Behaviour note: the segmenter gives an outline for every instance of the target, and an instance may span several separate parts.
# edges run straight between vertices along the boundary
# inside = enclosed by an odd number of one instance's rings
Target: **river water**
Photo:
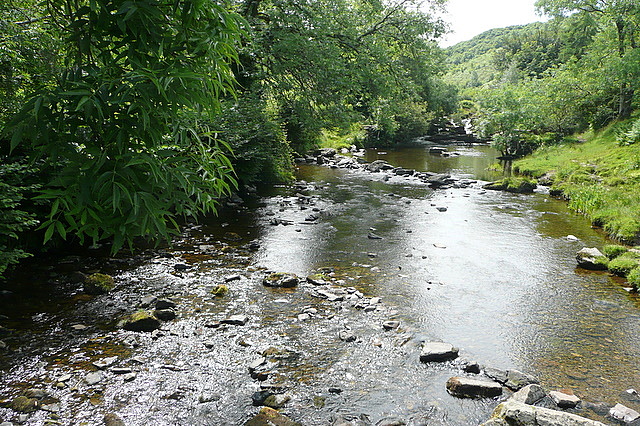
[[[95,253],[44,267],[42,275],[19,275],[1,300],[6,326],[14,331],[2,358],[4,396],[9,399],[25,387],[44,387],[61,407],[53,417],[62,424],[100,424],[103,413],[115,412],[129,424],[241,424],[257,412],[249,397],[261,386],[246,373],[246,365],[266,348],[276,348],[274,385],[282,386],[293,398],[282,412],[306,425],[328,425],[336,416],[365,414],[373,422],[397,416],[410,424],[475,425],[489,418],[497,400],[460,400],[447,394],[444,384],[449,377],[460,374],[458,362],[427,366],[417,360],[422,340],[446,341],[460,348],[461,358],[500,369],[516,369],[536,376],[548,390],[569,389],[587,401],[640,407],[625,390],[640,386],[640,309],[638,297],[624,289],[624,282],[606,274],[576,270],[575,252],[585,246],[603,247],[607,239],[584,218],[567,210],[566,204],[541,191],[529,196],[482,190],[481,181],[468,187],[432,190],[416,179],[310,165],[300,165],[297,188],[277,187],[259,199],[248,200],[247,207],[224,209],[219,217],[186,229],[176,246],[159,254],[155,249],[133,259],[111,259]],[[431,156],[428,142],[386,152],[368,150],[366,160],[385,159],[395,166],[451,174],[459,178],[492,180],[502,173],[489,170],[498,154],[486,145],[449,146],[452,156]],[[365,313],[345,303],[333,303],[313,297],[313,286],[276,290],[261,286],[264,270],[291,272],[303,277],[329,267],[336,283],[383,300],[377,311]],[[135,307],[141,297],[150,294],[170,297],[179,303],[179,318],[163,327],[164,334],[151,336],[117,330],[114,318]],[[110,376],[98,388],[79,384],[73,389],[53,388],[58,376],[69,373],[79,378],[92,368],[91,361],[110,355],[117,355],[122,365],[134,365],[139,377],[129,383]],[[70,263],[84,271],[99,270],[114,274],[119,287],[114,294],[94,298],[83,295],[74,284],[65,281],[60,266]],[[247,314],[251,319],[246,327],[207,328],[206,322],[236,313]],[[237,272],[241,280],[229,282],[231,293],[220,301],[207,295],[212,286]],[[379,325],[390,318],[400,321],[400,329],[386,333]],[[42,424],[51,414],[40,411],[26,419],[28,424]],[[347,328],[357,336],[357,342],[346,343],[335,337]],[[187,262],[192,270],[177,274],[172,267],[177,260]],[[308,321],[296,316],[310,306],[319,312]],[[3,409],[0,420],[15,420],[16,413]],[[243,241],[223,243],[231,231]],[[67,331],[75,324],[89,324],[86,330]],[[260,245],[253,251],[243,249],[250,240]],[[579,414],[606,421],[586,409]],[[340,387],[341,393],[328,392],[329,387]],[[292,221],[289,227],[274,221]],[[382,238],[367,238],[371,232]]]

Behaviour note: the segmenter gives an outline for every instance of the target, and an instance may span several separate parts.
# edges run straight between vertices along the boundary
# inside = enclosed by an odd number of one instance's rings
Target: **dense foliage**
[[[443,55],[435,43],[445,27],[431,12],[442,7],[444,0],[415,3],[411,0],[376,1],[346,0],[303,2],[292,0],[149,0],[11,1],[0,4],[0,208],[4,213],[0,243],[0,271],[26,253],[23,244],[37,234],[41,246],[65,239],[82,244],[111,241],[114,252],[138,238],[168,237],[182,218],[215,211],[217,200],[233,191],[239,181],[245,183],[290,179],[292,152],[304,152],[318,143],[322,135],[369,129],[368,144],[397,142],[425,133],[436,117],[454,110],[453,88],[441,82]],[[25,175],[31,176],[28,184],[14,178]]]
[[[354,122],[369,125],[374,143],[399,141],[425,133],[435,116],[454,110],[451,88],[443,85],[436,76],[443,70],[443,59],[435,41],[444,30],[444,24],[423,11],[429,3],[406,0],[383,1],[339,0],[307,2],[284,0],[245,0],[240,5],[241,12],[251,25],[252,37],[241,53],[242,64],[239,81],[244,90],[260,95],[278,116],[294,149],[302,153],[317,143],[323,129],[349,129]],[[438,7],[443,1],[433,0],[433,6]]]
[[[492,136],[505,155],[522,156],[539,146],[560,141],[567,135],[590,128],[599,129],[615,119],[627,119],[634,108],[634,95],[640,86],[640,51],[636,41],[640,35],[640,4],[631,0],[540,0],[536,3],[540,10],[553,16],[548,22],[493,30],[446,50],[451,67],[445,79],[460,88],[462,97],[474,105],[472,110],[478,131],[486,136]]]

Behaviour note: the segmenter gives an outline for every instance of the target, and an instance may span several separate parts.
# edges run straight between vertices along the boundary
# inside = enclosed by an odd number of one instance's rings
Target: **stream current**
[[[133,258],[110,258],[98,251],[40,262],[17,275],[0,297],[2,325],[12,332],[5,340],[10,348],[0,354],[2,397],[7,401],[32,386],[46,389],[57,410],[36,412],[21,419],[10,409],[0,409],[0,420],[42,424],[49,419],[62,424],[101,424],[104,413],[116,413],[129,425],[240,425],[259,410],[251,405],[251,395],[267,383],[292,397],[281,412],[306,425],[327,425],[341,418],[400,419],[411,425],[475,425],[487,420],[498,401],[452,398],[444,389],[447,378],[460,374],[460,363],[423,364],[418,360],[422,340],[446,341],[460,348],[461,358],[504,370],[515,369],[534,375],[549,390],[569,389],[587,401],[640,407],[625,390],[640,386],[640,314],[638,297],[624,289],[624,282],[603,273],[589,273],[576,269],[575,252],[586,246],[601,247],[608,242],[586,219],[567,210],[566,204],[541,191],[529,196],[482,190],[481,181],[466,188],[430,189],[417,179],[311,165],[300,165],[296,188],[278,187],[238,208],[231,206],[203,224],[189,226],[171,249],[151,250]],[[394,166],[450,174],[458,178],[492,180],[501,174],[488,171],[498,153],[484,145],[449,146],[452,156],[430,156],[428,142],[385,152],[367,151],[366,160],[385,159]],[[266,270],[294,273],[304,277],[319,270],[332,275],[334,283],[382,300],[376,311],[364,312],[345,302],[330,302],[313,296],[313,286],[305,283],[294,289],[270,289],[261,284]],[[115,320],[135,310],[146,295],[170,298],[178,303],[178,317],[155,334],[118,331]],[[108,272],[117,279],[115,292],[97,297],[85,296],[68,276],[76,270]],[[138,376],[129,382],[107,372],[102,382],[89,386],[83,376],[94,369],[91,362],[116,355],[120,366],[130,366]],[[274,373],[262,384],[251,378],[246,365],[265,352]],[[210,328],[209,324],[234,314],[248,315],[248,325]],[[211,297],[210,289],[236,273],[224,298]],[[390,318],[401,322],[398,330],[384,331],[380,324]],[[357,337],[354,343],[338,339],[339,331],[347,329]],[[60,376],[72,375],[71,384],[59,385]],[[176,262],[188,263],[189,270],[176,272]],[[607,422],[590,411],[578,413]],[[298,317],[312,308],[310,319]]]

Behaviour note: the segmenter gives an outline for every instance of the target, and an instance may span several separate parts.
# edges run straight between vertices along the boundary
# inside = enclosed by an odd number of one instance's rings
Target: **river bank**
[[[495,159],[488,147],[450,147],[460,155],[432,156],[424,146],[388,153],[369,151],[364,156],[371,162],[383,158],[405,170],[453,175],[451,186],[434,190],[418,177],[301,164],[298,184],[227,206],[219,218],[185,228],[173,248],[113,259],[96,252],[36,264],[3,295],[3,326],[12,331],[1,356],[3,400],[13,400],[27,389],[42,389],[49,396],[41,401],[52,411],[39,410],[25,417],[26,424],[103,424],[104,415],[116,416],[128,424],[243,424],[259,413],[253,398],[261,390],[284,396],[283,414],[303,424],[340,424],[350,419],[385,424],[469,425],[485,422],[499,401],[491,399],[458,399],[447,393],[446,382],[473,362],[503,370],[519,370],[534,376],[548,389],[571,389],[585,400],[613,405],[622,399],[637,377],[637,301],[607,276],[575,274],[573,255],[578,245],[599,246],[603,240],[583,219],[569,214],[563,204],[538,193],[531,196],[486,192],[475,179]],[[157,308],[152,299],[174,301],[177,318],[163,323],[157,331],[142,333],[123,330],[116,325],[121,318],[140,309]],[[460,359],[436,365],[419,361],[424,341],[446,341],[460,348]],[[104,272],[115,276],[116,290],[100,296],[85,295],[77,273]],[[269,271],[294,273],[303,278],[297,286],[282,289],[263,285]],[[20,413],[3,407],[1,420],[20,421]],[[315,273],[330,284],[317,286],[303,279]],[[210,292],[224,283],[230,291],[221,297]],[[566,240],[566,234],[576,235],[580,242]],[[593,410],[589,415],[607,421]]]
[[[636,144],[624,144],[619,141],[620,134],[632,121],[616,122],[597,132],[588,132],[577,137],[579,141],[540,148],[528,157],[514,162],[513,167],[516,172],[537,178],[541,183],[551,187],[554,193],[567,199],[570,207],[577,212],[586,215],[595,226],[602,227],[606,233],[616,240],[632,245],[640,243],[640,147]]]

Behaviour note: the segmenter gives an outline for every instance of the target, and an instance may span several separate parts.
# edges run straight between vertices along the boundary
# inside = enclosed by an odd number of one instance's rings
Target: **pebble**
[[[399,321],[391,320],[389,321],[385,321],[382,325],[384,329],[388,331],[391,330],[396,329],[399,327],[400,323]]]
[[[85,382],[90,386],[100,383],[103,379],[103,373],[100,371],[95,371],[97,372],[92,372],[87,374],[85,377]]]
[[[356,340],[356,336],[355,335],[352,331],[348,330],[342,330],[338,333],[338,337],[343,341],[348,342],[352,342]]]

